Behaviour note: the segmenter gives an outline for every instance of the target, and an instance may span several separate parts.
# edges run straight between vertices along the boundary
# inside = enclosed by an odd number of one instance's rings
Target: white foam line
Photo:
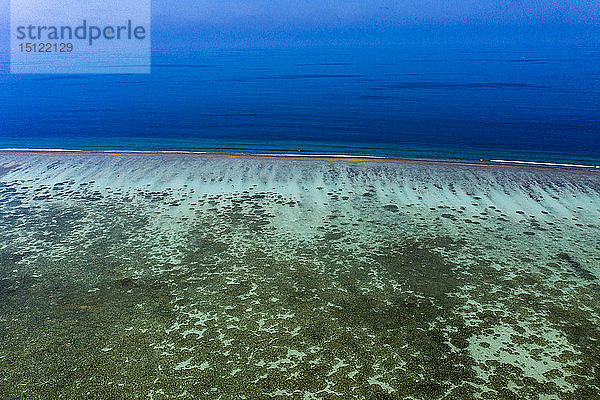
[[[559,167],[565,167],[586,168],[595,168],[599,170],[600,166],[596,165],[589,165],[575,164],[561,163],[539,162],[530,161],[508,160],[495,159],[489,161],[496,163],[513,164],[536,165],[544,166]]]

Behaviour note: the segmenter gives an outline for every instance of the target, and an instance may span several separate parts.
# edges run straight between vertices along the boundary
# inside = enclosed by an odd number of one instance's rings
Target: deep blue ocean
[[[542,161],[596,162],[600,160],[600,48],[590,43],[533,46],[502,43],[493,46],[440,44],[383,46],[282,46],[277,48],[231,49],[154,48],[151,75],[10,75],[5,63],[0,76],[0,148],[183,150],[327,153],[400,156],[404,157],[486,159],[497,158]]]

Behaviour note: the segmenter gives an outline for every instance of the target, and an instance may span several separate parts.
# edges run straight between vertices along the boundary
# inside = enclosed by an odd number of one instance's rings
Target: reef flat
[[[600,399],[600,173],[590,171],[496,167],[442,163],[245,157],[149,154],[20,154],[0,153],[0,394],[1,398],[288,399]]]

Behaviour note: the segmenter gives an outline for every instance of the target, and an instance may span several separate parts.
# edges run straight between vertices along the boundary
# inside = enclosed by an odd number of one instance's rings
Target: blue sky
[[[371,0],[306,0],[302,1],[286,0],[236,0],[230,1],[180,0],[176,2],[153,2],[153,12],[156,18],[171,17],[218,25],[235,25],[258,24],[275,27],[306,26],[338,26],[380,24],[421,24],[425,23],[446,24],[479,23],[485,24],[498,23],[584,23],[589,24],[599,22],[600,0],[556,0],[552,1],[540,0]]]
[[[285,28],[300,26],[350,26],[400,24],[463,24],[522,23],[526,24],[541,23],[591,24],[600,22],[600,0],[419,0],[281,0],[232,0],[228,1],[200,0],[152,1],[154,16],[158,22],[167,18],[224,26],[256,25]],[[4,24],[8,11],[9,0],[0,0],[0,14]]]
[[[515,41],[554,41],[577,36],[576,41],[588,41],[599,32],[593,25],[600,26],[600,0],[554,0],[374,0],[236,0],[230,1],[180,0],[176,2],[153,1],[153,39],[162,48],[185,40],[189,33],[196,44],[237,45],[241,47],[266,44],[350,44],[357,42],[369,45],[373,43],[382,44],[417,41],[446,43],[473,39],[485,42],[500,40]],[[583,28],[587,33],[572,33]]]

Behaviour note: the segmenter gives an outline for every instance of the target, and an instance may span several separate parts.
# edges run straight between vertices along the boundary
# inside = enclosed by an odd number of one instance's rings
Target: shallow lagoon
[[[0,391],[2,398],[209,398],[213,399],[264,398],[567,399],[600,398],[600,176],[597,172],[500,167],[451,163],[338,160],[215,155],[105,154],[32,154],[4,153],[0,155]]]

